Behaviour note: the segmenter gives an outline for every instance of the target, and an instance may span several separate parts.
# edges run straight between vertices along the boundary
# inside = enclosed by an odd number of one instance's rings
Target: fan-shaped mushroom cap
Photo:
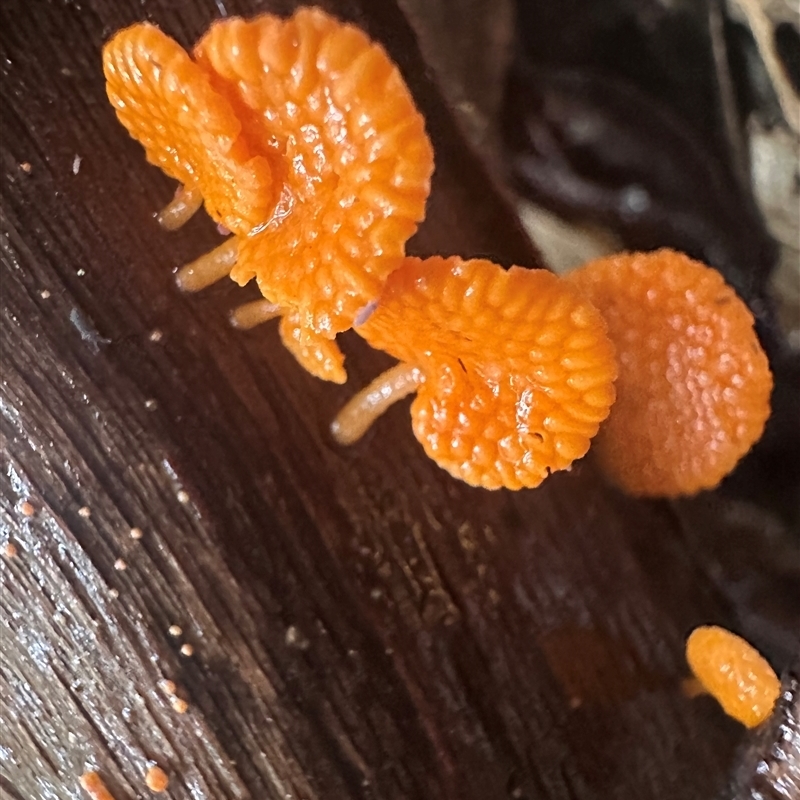
[[[193,62],[182,47],[151,24],[141,23],[119,31],[103,49],[103,63],[108,95],[121,123],[145,148],[148,160],[189,188],[197,188],[203,196],[209,215],[232,231],[243,234],[267,220],[275,208],[277,194],[269,161],[243,133],[241,123],[229,102],[212,88],[208,72]]]
[[[195,49],[197,61],[215,74],[214,84],[230,99],[245,129],[278,157],[277,177],[283,188],[277,211],[258,234],[242,241],[232,277],[242,285],[255,276],[265,297],[283,306],[299,308],[315,332],[328,338],[350,327],[359,309],[375,298],[424,214],[433,168],[433,152],[421,117],[399,71],[382,48],[354,26],[343,24],[318,9],[302,8],[286,21],[267,14],[248,21],[233,19],[216,22]]]
[[[615,358],[601,315],[573,286],[545,270],[526,270],[513,266],[508,272],[490,261],[435,257],[424,260],[409,258],[390,276],[375,311],[357,330],[370,344],[419,369],[425,377],[411,408],[414,432],[429,456],[453,475],[469,483],[491,489],[505,487],[514,489],[537,486],[550,472],[564,469],[584,455],[614,399]]]

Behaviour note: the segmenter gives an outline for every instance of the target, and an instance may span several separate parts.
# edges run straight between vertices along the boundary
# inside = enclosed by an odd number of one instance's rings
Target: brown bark
[[[667,506],[625,500],[603,486],[589,463],[552,478],[538,491],[488,493],[458,484],[426,459],[411,435],[406,403],[391,410],[362,442],[348,450],[333,445],[326,428],[335,409],[388,363],[353,336],[344,336],[351,382],[344,387],[323,384],[298,369],[269,324],[244,335],[227,326],[226,311],[248,294],[228,285],[186,298],[172,288],[172,270],[219,242],[212,223],[198,218],[175,235],[161,232],[152,217],[173,189],[123,131],[104,96],[99,52],[105,38],[125,24],[148,17],[187,45],[218,15],[221,3],[116,0],[27,4],[20,1],[2,5],[2,326],[2,529],[18,554],[0,561],[2,709],[1,787],[13,798],[78,798],[78,778],[87,766],[97,768],[119,800],[142,796],[148,759],[170,773],[169,798],[500,800],[504,798],[705,799],[724,782],[739,731],[711,705],[681,695],[683,636],[694,623],[729,620],[727,606],[684,545],[679,520]],[[512,214],[461,137],[428,76],[409,28],[393,4],[363,1],[332,4],[389,46],[426,115],[438,156],[428,220],[413,244],[414,251],[488,255],[507,264],[538,261]],[[174,680],[190,708],[176,714],[158,683]],[[228,13],[246,13],[291,5],[224,0]]]

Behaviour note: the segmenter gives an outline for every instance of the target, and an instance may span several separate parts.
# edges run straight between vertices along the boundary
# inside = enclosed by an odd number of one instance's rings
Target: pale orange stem
[[[708,694],[708,692],[701,682],[695,677],[690,677],[682,680],[681,684],[681,688],[685,696],[689,698],[693,698]]]
[[[242,329],[249,329],[282,315],[283,311],[279,305],[272,303],[266,299],[261,299],[244,304],[236,308],[231,312],[230,317],[231,324],[235,327]]]
[[[415,391],[424,380],[422,372],[418,368],[405,363],[400,363],[380,376],[352,398],[339,413],[331,425],[331,432],[338,443],[345,445],[352,444],[362,437],[372,423],[392,405]]]
[[[176,275],[176,282],[179,288],[184,291],[193,292],[198,291],[211,285],[229,274],[236,263],[238,255],[238,247],[236,238],[232,237],[223,244],[193,262],[181,268]]]
[[[183,186],[176,194],[172,201],[158,213],[157,218],[160,225],[167,230],[173,231],[178,229],[188,222],[195,213],[199,210],[203,203],[203,199],[198,188],[188,188]]]

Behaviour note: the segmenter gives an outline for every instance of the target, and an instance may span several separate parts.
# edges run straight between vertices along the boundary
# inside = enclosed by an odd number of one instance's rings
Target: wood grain
[[[144,774],[150,759],[169,772],[169,798],[498,800],[502,798],[704,800],[723,785],[740,732],[711,705],[681,695],[683,636],[697,622],[730,622],[731,609],[683,545],[681,521],[667,505],[630,502],[602,486],[589,462],[529,493],[488,493],[456,483],[426,459],[411,434],[406,403],[393,409],[358,446],[343,450],[332,443],[326,428],[337,407],[389,362],[346,335],[350,384],[326,385],[303,373],[282,348],[272,325],[243,335],[228,327],[225,312],[250,294],[225,284],[198,297],[181,297],[171,283],[173,270],[219,240],[208,219],[196,219],[176,235],[160,231],[152,216],[174,190],[117,124],[104,95],[99,55],[102,42],[118,27],[147,17],[187,45],[219,14],[289,9],[287,3],[104,0],[23,3],[2,4],[2,373],[2,532],[19,552],[0,561],[1,786],[12,798],[81,798],[77,777],[88,767],[97,768],[118,800],[144,796]],[[425,68],[408,25],[393,4],[363,1],[329,5],[385,42],[406,76],[430,124],[438,156],[429,217],[413,245],[415,252],[479,255],[534,266],[538,261],[507,205],[461,138]],[[163,678],[176,682],[190,709],[178,715],[157,685]]]

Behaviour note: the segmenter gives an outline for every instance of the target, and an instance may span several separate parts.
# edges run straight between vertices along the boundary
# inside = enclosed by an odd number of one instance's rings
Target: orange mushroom
[[[344,382],[343,357],[333,338],[351,326],[358,312],[379,294],[384,280],[396,266],[424,214],[433,166],[433,152],[418,111],[399,71],[382,48],[354,26],[343,24],[317,8],[300,8],[287,21],[267,14],[248,21],[232,18],[216,22],[195,48],[194,60],[151,25],[137,25],[117,35],[104,50],[110,97],[127,129],[146,146],[149,158],[184,183],[185,190],[161,215],[173,227],[188,217],[202,195],[212,216],[237,236],[178,272],[178,285],[194,292],[227,275],[242,285],[255,277],[265,299],[236,311],[233,322],[244,328],[281,315],[281,339],[309,372],[329,380]]]
[[[231,104],[213,88],[207,71],[193,62],[183,48],[153,25],[142,23],[120,31],[104,46],[103,57],[107,93],[121,123],[145,148],[147,159],[183,185],[183,189],[161,217],[166,228],[178,227],[205,201],[209,215],[232,231],[245,235],[271,216],[277,199],[277,191],[273,181],[270,159],[256,152],[257,142],[247,138]]]
[[[716,699],[726,713],[748,727],[755,727],[770,716],[780,694],[780,681],[768,663],[747,641],[725,629],[715,626],[704,626],[695,629],[688,638],[686,645],[686,658],[693,673],[704,689]]]
[[[342,443],[354,442],[387,406],[414,391],[418,392],[411,408],[413,432],[431,458],[457,478],[486,489],[536,487],[553,471],[565,469],[584,454],[614,400],[615,358],[602,317],[574,287],[547,271],[512,267],[508,272],[490,261],[435,257],[423,260],[408,257],[389,278],[373,312],[356,330],[373,346],[386,351],[402,362],[351,400],[333,424],[333,435]]]
[[[567,276],[603,314],[618,357],[617,401],[608,420],[603,424],[594,448],[607,475],[622,488],[634,495],[673,496],[693,493],[716,486],[760,437],[769,414],[772,378],[766,357],[754,332],[752,314],[718,272],[675,251],[663,250],[652,253],[625,253],[590,262]]]

